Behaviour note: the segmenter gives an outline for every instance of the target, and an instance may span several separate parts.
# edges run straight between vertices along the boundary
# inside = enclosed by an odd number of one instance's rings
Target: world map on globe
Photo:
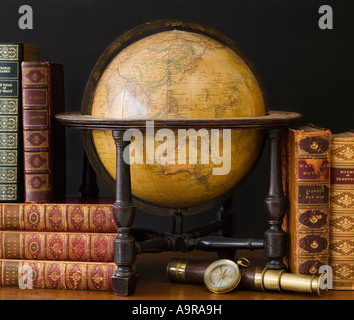
[[[147,36],[128,45],[112,58],[98,79],[92,102],[91,115],[98,117],[121,119],[145,119],[151,121],[158,119],[181,119],[200,118],[205,119],[261,116],[265,114],[265,106],[261,89],[254,74],[248,65],[237,52],[213,38],[203,34],[181,30],[169,30],[160,32]],[[187,161],[181,164],[177,162],[179,149],[178,133],[174,130],[173,158],[166,157],[166,152],[160,152],[166,161],[162,163],[155,158],[154,163],[148,163],[147,154],[151,153],[145,132],[143,134],[144,152],[139,154],[138,149],[131,150],[131,158],[135,158],[135,163],[131,163],[131,174],[132,192],[134,196],[147,202],[166,207],[181,208],[193,207],[222,195],[238,183],[251,168],[259,152],[263,135],[256,129],[232,130],[229,137],[220,129],[219,146],[217,151],[225,162],[227,158],[223,153],[225,145],[230,145],[230,167],[227,174],[213,174],[213,168],[219,168],[226,164],[213,161],[212,147],[210,130],[200,130],[196,132],[199,139],[186,138]],[[116,172],[116,153],[114,141],[109,130],[92,130],[92,138],[96,151],[105,169],[114,180]],[[154,139],[153,146],[156,156],[158,148],[163,149],[167,146],[166,139]],[[198,152],[198,163],[188,163],[188,153],[194,147]]]

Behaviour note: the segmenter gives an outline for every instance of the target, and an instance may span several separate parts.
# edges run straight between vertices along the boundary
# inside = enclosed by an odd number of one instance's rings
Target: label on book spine
[[[311,205],[312,204],[328,204],[329,202],[329,187],[325,185],[299,185],[298,188],[298,203],[301,204]]]
[[[302,159],[298,161],[298,178],[301,180],[328,180],[329,178],[329,173],[330,169],[329,162],[327,159]]]
[[[24,128],[27,129],[34,128],[32,129],[36,129],[47,128],[49,119],[48,115],[48,111],[46,110],[24,110],[24,120],[23,118],[24,124]]]
[[[333,184],[337,184],[350,185],[354,184],[354,167],[352,168],[338,168],[332,167],[331,170],[331,183]]]
[[[0,61],[0,77],[2,77],[4,79],[17,79],[18,77],[18,62],[6,62]]]
[[[18,81],[16,80],[1,80],[0,87],[0,97],[17,97],[18,95]]]
[[[28,106],[43,107],[47,106],[48,100],[48,90],[46,89],[26,89],[24,92],[23,98],[24,103],[28,108]],[[35,120],[36,120],[37,117],[31,117]],[[45,119],[47,118],[43,117],[41,118]],[[31,125],[31,122],[27,123]],[[26,119],[26,117],[23,118]]]

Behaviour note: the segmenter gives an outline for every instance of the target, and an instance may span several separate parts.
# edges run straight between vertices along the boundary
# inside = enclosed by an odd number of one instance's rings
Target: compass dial
[[[227,259],[222,259],[214,262],[210,265],[208,267],[205,271],[204,276],[204,282],[209,290],[215,293],[224,293],[229,292],[235,288],[238,284],[240,280],[241,276],[239,269],[236,263],[231,260]]]

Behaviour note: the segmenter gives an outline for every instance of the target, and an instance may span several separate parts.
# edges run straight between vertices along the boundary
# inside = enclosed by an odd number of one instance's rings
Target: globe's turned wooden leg
[[[117,227],[118,234],[114,241],[114,261],[118,266],[114,274],[111,279],[114,290],[117,295],[124,296],[128,296],[134,293],[137,280],[137,276],[132,266],[135,260],[135,241],[131,234],[131,228],[134,220],[135,210],[131,195],[130,164],[125,162],[123,158],[123,152],[125,148],[131,142],[127,141],[123,141],[124,130],[115,130],[112,132],[116,147],[116,197],[115,202],[113,205],[113,214]]]
[[[265,234],[265,251],[269,261],[267,265],[270,269],[284,269],[285,266],[282,260],[285,255],[286,243],[286,234],[281,226],[283,221],[286,207],[286,199],[284,196],[282,184],[281,163],[281,141],[283,130],[282,128],[277,128],[275,129],[268,129],[267,134],[269,141],[270,149],[269,188],[268,193],[264,201],[267,220],[269,227]]]

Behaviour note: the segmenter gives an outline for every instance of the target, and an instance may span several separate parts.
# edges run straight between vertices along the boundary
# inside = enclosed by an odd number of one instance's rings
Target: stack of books
[[[77,289],[96,290],[112,290],[111,277],[115,269],[113,243],[117,235],[112,213],[112,205],[96,204],[9,204],[2,203],[0,207],[0,270],[1,276],[0,285],[5,286],[25,286],[35,288]]]
[[[295,273],[315,275],[321,273],[321,269],[332,273],[332,283],[328,284],[330,289],[339,290],[354,290],[354,131],[333,134],[331,130],[309,125],[304,127],[289,130],[284,137],[284,151],[282,160],[284,189],[289,201],[289,207],[284,222],[284,227],[288,237],[288,242],[286,262],[290,271]]]
[[[112,204],[97,204],[69,203],[65,198],[66,176],[65,129],[56,122],[54,115],[65,111],[64,73],[62,64],[40,61],[39,47],[32,45],[8,43],[0,45],[0,286],[14,286],[22,288],[40,288],[102,290],[112,290],[111,277],[115,269],[113,244],[117,231],[112,212]]]

